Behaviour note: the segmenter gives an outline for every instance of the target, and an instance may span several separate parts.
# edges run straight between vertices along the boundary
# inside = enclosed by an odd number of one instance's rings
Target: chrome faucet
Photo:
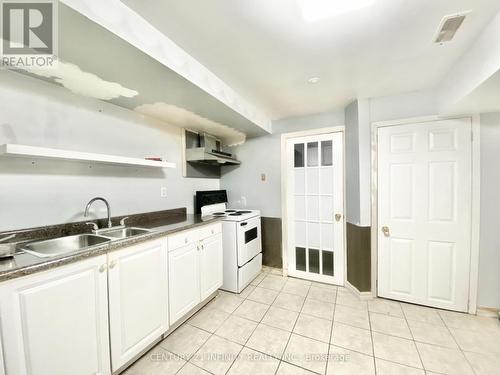
[[[107,200],[101,197],[98,197],[91,199],[86,206],[85,210],[84,217],[87,217],[90,206],[96,201],[100,200],[100,201],[104,202],[107,208],[108,228],[110,228],[112,227],[111,216],[111,211],[110,206]]]

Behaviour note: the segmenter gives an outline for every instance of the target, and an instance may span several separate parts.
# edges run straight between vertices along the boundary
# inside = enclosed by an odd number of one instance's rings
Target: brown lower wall
[[[346,234],[347,246],[347,280],[360,291],[371,291],[371,266],[370,227],[360,227],[347,222],[347,230]],[[281,268],[283,263],[282,260],[282,222],[280,218],[261,217],[262,235],[263,257],[263,264],[267,266]]]
[[[261,217],[262,236],[263,258],[263,264],[271,267],[282,268],[282,225],[281,218]]]
[[[348,282],[362,292],[366,292],[371,290],[371,227],[361,227],[347,222],[346,228],[347,254],[347,278]]]

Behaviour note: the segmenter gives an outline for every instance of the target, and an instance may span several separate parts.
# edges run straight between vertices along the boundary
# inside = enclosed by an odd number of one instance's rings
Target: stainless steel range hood
[[[186,149],[186,161],[212,165],[238,165],[242,163],[235,159],[231,154],[223,152],[221,149],[221,142],[214,137],[208,134],[199,134],[199,147],[189,148]]]

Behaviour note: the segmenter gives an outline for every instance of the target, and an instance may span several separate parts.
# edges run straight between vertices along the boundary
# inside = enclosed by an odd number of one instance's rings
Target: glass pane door
[[[288,210],[289,214],[287,226],[292,233],[288,233],[289,243],[289,271],[292,276],[300,276],[315,280],[343,284],[343,220],[336,226],[335,213],[343,214],[343,184],[342,133],[335,144],[335,133],[317,136],[291,139],[287,146],[294,151],[288,154],[294,159],[287,161],[288,171],[287,201],[294,209]],[[334,239],[340,236],[340,241]]]

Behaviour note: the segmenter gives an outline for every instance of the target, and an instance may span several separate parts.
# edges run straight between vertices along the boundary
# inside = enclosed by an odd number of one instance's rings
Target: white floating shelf
[[[29,158],[57,159],[59,160],[89,162],[119,165],[148,167],[165,168],[176,168],[175,163],[160,161],[148,160],[121,156],[82,152],[65,150],[49,148],[29,146],[16,144],[4,144],[0,146],[0,156],[24,157]]]

